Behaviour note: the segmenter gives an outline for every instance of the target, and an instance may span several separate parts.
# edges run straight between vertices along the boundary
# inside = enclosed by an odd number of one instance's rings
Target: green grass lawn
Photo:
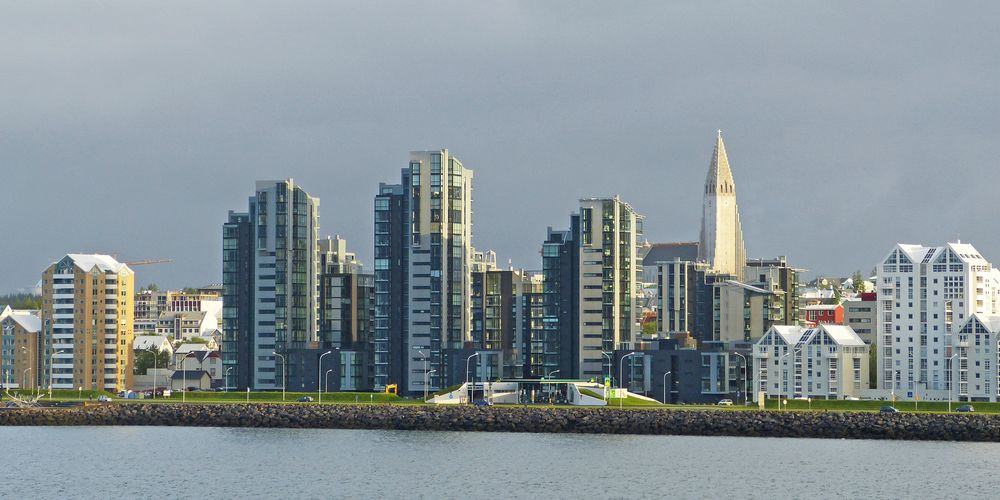
[[[913,400],[878,401],[814,400],[810,403],[802,400],[789,400],[786,409],[793,411],[877,411],[884,406],[893,406],[904,412],[948,412],[948,401],[920,401],[915,404]],[[171,403],[184,401],[192,403],[239,403],[247,401],[247,393],[238,391],[228,392],[190,392],[185,395],[176,391],[168,398],[124,400],[111,393],[98,391],[52,390],[54,401],[96,401],[101,394],[111,396],[116,402]],[[423,405],[422,397],[412,398],[402,398],[392,394],[360,392],[332,392],[323,394],[323,404],[392,404]],[[734,406],[700,405],[666,405],[637,398],[629,397],[622,401],[616,398],[609,399],[608,407],[617,408],[621,402],[621,407],[635,409],[702,410],[737,411],[755,410],[759,407],[753,401],[746,407],[734,400]],[[316,392],[287,392],[283,402],[281,392],[252,392],[249,399],[250,403],[296,403],[301,396],[313,397],[314,402],[305,404],[317,404],[319,399]],[[969,403],[954,401],[952,405],[952,411],[965,404],[970,404],[975,407],[975,412],[982,414],[1000,414],[1000,403],[979,402]],[[778,411],[778,399],[767,399],[765,409],[771,411]],[[9,394],[27,398],[34,391],[14,389]],[[601,399],[597,393],[583,389],[582,394]],[[42,389],[43,400],[48,400],[48,391]],[[536,406],[552,406],[541,402]]]
[[[423,404],[419,399],[411,399],[401,398],[392,394],[360,392],[330,392],[322,394],[322,403],[355,404]],[[248,393],[239,391],[227,392],[189,392],[185,394],[174,391],[169,398],[156,397],[155,402],[177,402],[184,401],[194,403],[245,403],[248,399]],[[315,392],[287,392],[283,398],[281,392],[250,392],[249,397],[249,403],[297,403],[299,398],[307,396],[313,399],[312,404],[318,403],[320,399],[319,394]],[[141,399],[136,401],[149,402],[155,401],[152,399]]]

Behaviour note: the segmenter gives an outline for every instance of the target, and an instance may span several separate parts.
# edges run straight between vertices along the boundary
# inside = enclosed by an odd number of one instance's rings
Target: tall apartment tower
[[[405,327],[408,323],[408,240],[405,233],[409,216],[406,193],[409,189],[400,184],[391,185],[380,182],[379,191],[375,198],[374,205],[375,306],[374,311],[374,388],[381,391],[390,383],[400,384],[406,371],[403,354],[407,349]]]
[[[580,200],[579,293],[579,348],[575,354],[579,363],[579,378],[599,379],[610,374],[612,369],[610,362],[603,353],[611,353],[636,340],[640,332],[638,325],[639,306],[636,292],[641,265],[638,258],[638,239],[642,234],[642,216],[636,213],[630,205],[616,198],[593,198]]]
[[[437,370],[428,377],[430,390],[446,386],[447,350],[463,348],[470,341],[471,319],[469,301],[471,290],[470,265],[472,258],[472,189],[473,171],[463,166],[459,159],[442,150],[410,152],[409,166],[402,169],[400,185],[382,185],[375,201],[376,343],[376,385],[397,383],[403,391],[410,393],[424,392],[424,360],[428,370]],[[385,365],[399,360],[399,373]]]
[[[132,367],[134,273],[128,266],[107,255],[85,254],[68,254],[48,267],[42,274],[42,305],[40,316],[44,339],[42,362],[46,368],[41,380],[42,385],[58,389],[74,389],[120,391],[131,387]]]
[[[318,257],[319,199],[311,196],[291,179],[282,181],[258,181],[246,213],[230,213],[229,220],[223,227],[224,340],[222,348],[223,361],[226,368],[233,367],[236,374],[227,376],[234,387],[261,390],[281,389],[283,377],[304,378],[307,362],[302,355],[290,356],[289,351],[301,352],[316,345],[318,328]],[[286,355],[286,363],[276,362],[275,352]],[[281,373],[286,364],[288,373]]]
[[[958,242],[937,247],[897,244],[878,266],[876,287],[878,295],[877,310],[878,333],[873,348],[877,348],[878,387],[904,398],[920,397],[947,398],[953,377],[968,370],[966,362],[968,348],[980,349],[978,340],[974,345],[958,330],[975,315],[989,317],[999,313],[1000,272],[971,245]],[[954,386],[956,397],[965,389],[967,379]],[[958,366],[952,364],[952,354],[957,354]]]
[[[699,260],[706,262],[714,269],[722,273],[735,275],[739,281],[743,279],[746,255],[740,218],[737,203],[735,183],[730,168],[720,130],[717,135],[717,139],[705,185],[699,251]]]

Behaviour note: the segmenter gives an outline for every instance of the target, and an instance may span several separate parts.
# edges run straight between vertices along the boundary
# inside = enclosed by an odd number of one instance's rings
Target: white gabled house
[[[754,400],[762,393],[768,398],[776,397],[787,398],[805,397],[820,399],[842,399],[846,397],[859,397],[863,391],[868,389],[868,345],[848,326],[822,324],[812,328],[784,325],[773,325],[754,346]]]
[[[954,352],[947,361],[948,373],[947,380],[958,380],[958,384],[952,388],[954,398],[964,401],[983,401],[996,402],[1000,393],[1000,380],[998,380],[998,365],[1000,353],[998,346],[998,338],[1000,338],[1000,316],[992,315],[973,314],[957,331],[957,335]]]

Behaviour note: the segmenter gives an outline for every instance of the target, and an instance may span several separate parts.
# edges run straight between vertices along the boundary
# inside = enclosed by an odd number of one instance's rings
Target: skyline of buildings
[[[246,212],[231,212],[223,228],[221,303],[214,291],[134,291],[134,272],[109,256],[71,254],[42,273],[42,311],[5,311],[0,380],[18,379],[18,370],[36,369],[31,383],[41,386],[49,375],[55,388],[128,386],[131,379],[129,346],[135,332],[148,332],[179,340],[192,337],[221,339],[221,361],[226,385],[257,390],[312,390],[328,384],[339,390],[381,390],[394,386],[405,395],[436,391],[471,378],[481,380],[559,378],[612,381],[622,377],[635,387],[653,390],[660,364],[680,360],[657,350],[696,349],[702,354],[701,396],[745,392],[749,384],[768,392],[777,376],[792,393],[823,395],[821,383],[795,361],[783,362],[772,375],[762,366],[752,370],[756,383],[741,375],[749,357],[764,359],[754,347],[766,336],[775,350],[782,328],[808,329],[822,346],[857,346],[835,327],[845,325],[872,353],[873,362],[850,381],[903,395],[935,398],[956,389],[960,397],[996,399],[999,392],[996,337],[1000,324],[1000,273],[968,243],[949,243],[940,247],[898,244],[877,268],[874,284],[865,284],[842,300],[842,290],[818,300],[802,295],[800,272],[785,257],[747,258],[736,196],[736,184],[720,131],[716,137],[704,191],[700,241],[653,243],[644,240],[644,217],[618,196],[580,198],[565,229],[552,229],[538,242],[540,261],[529,269],[498,266],[496,253],[473,246],[472,170],[445,149],[411,152],[397,184],[381,184],[374,198],[373,269],[368,272],[341,237],[320,240],[320,201],[291,180],[257,181]],[[785,348],[807,349],[810,342],[794,342],[784,339]],[[73,275],[75,262],[94,276]],[[614,371],[627,366],[629,377]],[[72,307],[81,300],[92,308]],[[92,280],[93,287],[74,287]]]

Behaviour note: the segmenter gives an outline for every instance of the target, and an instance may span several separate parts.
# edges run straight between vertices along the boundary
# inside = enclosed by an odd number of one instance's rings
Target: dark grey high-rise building
[[[541,378],[558,370],[563,378],[576,378],[580,375],[578,352],[579,348],[580,246],[580,216],[574,213],[571,217],[570,229],[566,231],[553,231],[551,227],[542,248],[542,296],[543,310],[542,329],[530,331],[531,338],[526,347],[524,376],[528,378]]]
[[[254,317],[254,282],[253,278],[254,260],[252,229],[249,214],[230,211],[228,220],[223,227],[223,336],[221,351],[225,374],[225,386],[243,389],[252,386],[251,382],[255,359],[253,353]]]
[[[374,323],[374,385],[377,390],[381,390],[391,383],[399,384],[407,367],[403,354],[407,349],[404,325],[408,324],[408,262],[406,221],[409,217],[403,184],[390,185],[382,183],[379,187],[379,194],[375,196],[374,209],[374,253],[376,265],[374,270],[375,292]]]
[[[318,323],[318,247],[319,201],[289,179],[282,181],[257,181],[254,195],[249,200],[249,211],[242,214],[231,213],[229,221],[224,224],[223,278],[226,304],[224,314],[227,329],[231,323],[236,329],[231,335],[227,330],[223,347],[224,362],[235,371],[237,386],[261,390],[281,389],[284,379],[293,388],[292,381],[299,381],[299,387],[310,377],[308,366],[310,362],[303,353],[316,346]],[[282,363],[275,360],[284,355]]]

